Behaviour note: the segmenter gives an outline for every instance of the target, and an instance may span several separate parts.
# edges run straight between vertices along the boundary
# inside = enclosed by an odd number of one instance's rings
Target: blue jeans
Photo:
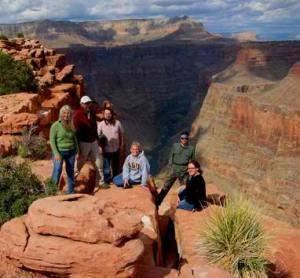
[[[193,204],[190,203],[185,200],[185,188],[183,188],[179,191],[178,196],[180,200],[180,201],[177,207],[179,209],[187,210],[191,211],[195,208]]]
[[[120,174],[116,176],[113,179],[113,183],[118,187],[122,187],[124,186],[124,182],[122,174]],[[129,184],[130,186],[138,184],[140,184],[140,182],[134,181],[130,179],[129,180]]]
[[[76,153],[76,150],[70,150],[66,151],[60,151],[60,155],[62,159],[58,161],[53,158],[54,168],[53,167],[52,180],[57,184],[58,184],[62,172],[63,162],[64,160],[66,164],[67,182],[68,186],[67,189],[67,193],[70,194],[74,193],[74,186],[75,182],[74,177],[74,169]]]

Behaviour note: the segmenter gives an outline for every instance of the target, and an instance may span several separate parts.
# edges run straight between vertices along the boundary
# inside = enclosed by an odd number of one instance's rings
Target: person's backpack
[[[103,134],[99,134],[97,139],[99,146],[103,148],[104,147],[107,145],[108,141],[107,137]]]

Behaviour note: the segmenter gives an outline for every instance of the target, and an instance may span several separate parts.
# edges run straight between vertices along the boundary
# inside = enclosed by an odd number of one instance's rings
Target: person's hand
[[[55,155],[54,159],[57,161],[61,161],[61,159],[62,159],[60,155]]]
[[[141,185],[142,188],[146,190],[149,190],[150,192],[150,190],[148,186],[149,185]]]
[[[126,179],[125,178],[123,187],[125,188],[129,187],[129,181],[130,180]]]

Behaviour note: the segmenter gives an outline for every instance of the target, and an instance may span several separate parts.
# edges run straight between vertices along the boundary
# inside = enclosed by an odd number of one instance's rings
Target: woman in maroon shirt
[[[194,211],[198,209],[201,209],[206,206],[206,189],[205,182],[202,176],[202,171],[199,163],[195,160],[191,160],[188,165],[187,171],[189,175],[185,188],[180,191],[178,195],[179,197],[179,202],[177,208],[187,210]]]

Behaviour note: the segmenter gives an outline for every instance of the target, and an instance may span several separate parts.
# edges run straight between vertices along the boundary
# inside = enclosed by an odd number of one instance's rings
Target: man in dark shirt
[[[195,149],[193,145],[189,145],[189,132],[182,132],[180,136],[180,143],[174,143],[171,152],[169,160],[169,165],[171,168],[171,173],[159,194],[158,194],[156,202],[157,206],[159,206],[169,191],[177,178],[182,186],[185,182],[187,166],[190,160],[194,159],[195,153]]]
[[[83,96],[80,101],[80,108],[75,111],[73,120],[79,145],[79,154],[77,162],[77,171],[79,172],[85,162],[89,160],[94,164],[97,172],[97,177],[98,185],[102,187],[108,187],[104,182],[103,169],[103,157],[99,150],[97,139],[97,125],[95,112],[91,108],[92,102],[91,98],[87,96]]]

